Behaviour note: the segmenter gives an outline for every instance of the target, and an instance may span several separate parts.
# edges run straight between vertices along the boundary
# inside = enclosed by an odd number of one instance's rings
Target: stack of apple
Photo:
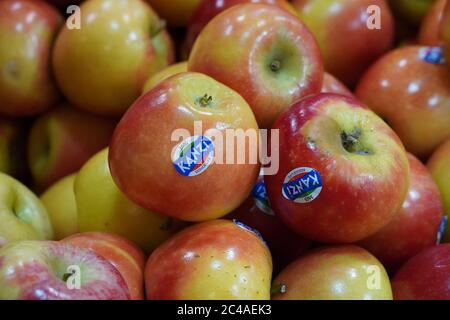
[[[446,0],[170,0],[1,0],[0,5],[0,239],[0,299],[450,299],[450,243],[450,228],[446,228],[446,212],[450,214],[450,62],[450,2]],[[235,137],[228,135],[229,129],[247,134],[248,143],[234,145]],[[271,157],[251,157],[263,153],[262,132],[266,132]],[[71,4],[71,16],[64,22],[65,8]]]

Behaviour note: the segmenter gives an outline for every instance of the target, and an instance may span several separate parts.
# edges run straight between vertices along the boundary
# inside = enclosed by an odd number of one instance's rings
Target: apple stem
[[[344,149],[350,153],[353,153],[363,155],[367,155],[371,154],[371,152],[363,147],[360,142],[359,139],[361,136],[362,132],[360,128],[355,128],[352,133],[348,133],[344,131],[341,134],[342,146],[343,144]]]
[[[203,107],[210,107],[213,99],[211,95],[206,94],[200,98],[199,99],[199,104]]]

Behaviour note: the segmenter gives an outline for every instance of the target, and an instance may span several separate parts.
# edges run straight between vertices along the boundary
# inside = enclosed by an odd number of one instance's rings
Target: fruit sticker
[[[420,49],[419,54],[421,59],[422,59],[426,62],[433,64],[443,64],[445,61],[443,50],[441,47],[425,47]]]
[[[440,244],[443,236],[444,235],[448,220],[448,217],[445,215],[443,215],[443,216],[440,223],[437,234],[436,240],[436,244]]]
[[[192,177],[202,173],[210,166],[214,159],[214,143],[209,137],[203,136],[191,136],[180,143],[173,149],[172,156],[172,161],[175,168],[180,175]]]
[[[308,203],[312,201],[318,197],[322,189],[322,182],[320,174],[317,170],[307,167],[300,167],[290,171],[286,176],[282,188],[282,193],[285,198],[292,201],[299,203]]]
[[[255,235],[268,247],[268,246],[263,237],[262,238],[262,234],[257,230],[248,226],[245,224],[235,219],[233,219],[233,222],[239,227],[254,234]]]
[[[255,185],[252,190],[252,196],[254,200],[256,207],[263,212],[269,215],[274,215],[274,213],[270,205],[264,181],[261,178]]]

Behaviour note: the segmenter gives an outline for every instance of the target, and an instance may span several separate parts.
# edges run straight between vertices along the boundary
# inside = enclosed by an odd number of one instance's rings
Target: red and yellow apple
[[[261,128],[270,128],[280,113],[290,107],[292,103],[306,95],[320,92],[323,78],[323,67],[319,48],[313,36],[302,22],[294,15],[276,6],[259,4],[240,4],[232,7],[213,18],[201,32],[194,45],[188,61],[188,70],[206,74],[235,90],[249,103]]]
[[[197,7],[203,0],[172,0],[168,1],[164,0],[144,0],[150,4],[155,11],[160,15],[162,19],[165,19],[170,26],[178,27],[182,27],[186,26],[190,18]]]
[[[420,30],[418,36],[418,43],[422,45],[431,46],[436,46],[442,44],[442,39],[440,31],[441,22],[443,17],[443,13],[447,2],[447,0],[436,0],[424,18],[421,24]]]
[[[185,62],[180,62],[169,66],[155,74],[150,77],[145,83],[143,87],[143,93],[145,93],[149,91],[158,84],[164,80],[176,74],[183,72],[187,72],[187,61],[183,61]]]
[[[373,234],[389,223],[401,207],[408,190],[409,165],[404,148],[396,134],[374,113],[354,98],[333,94],[322,93],[304,98],[294,105],[280,116],[272,128],[279,130],[279,148],[280,152],[279,171],[274,175],[264,176],[270,202],[275,213],[291,228],[307,238],[322,242],[339,243],[348,243],[360,240]]]
[[[54,8],[42,1],[22,0],[5,0],[0,2],[0,113],[9,116],[29,116],[37,114],[47,109],[57,102],[59,94],[54,82],[51,70],[50,59],[54,39],[63,21],[62,17]]]
[[[324,75],[323,83],[321,92],[324,93],[332,93],[339,94],[351,97],[354,97],[353,93],[341,82],[335,77],[329,73],[325,72]]]
[[[145,270],[145,279],[147,299],[152,300],[248,300],[270,300],[270,291],[272,271],[272,262],[269,250],[260,238],[242,225],[239,225],[227,220],[215,220],[194,225],[182,231],[166,242],[154,251],[147,262]]]

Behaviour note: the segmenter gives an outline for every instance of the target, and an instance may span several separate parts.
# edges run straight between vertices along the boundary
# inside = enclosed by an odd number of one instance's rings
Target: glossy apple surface
[[[186,25],[196,8],[203,0],[172,0],[168,1],[164,0],[144,0],[149,3],[156,12],[160,15],[162,19],[166,20],[170,26],[178,27],[182,27]]]
[[[173,61],[173,50],[171,40],[161,21],[153,10],[144,2],[140,0],[86,0],[81,6],[81,29],[73,29],[63,28],[57,38],[53,54],[53,65],[58,83],[66,98],[76,107],[96,113],[106,115],[121,115],[140,94],[144,82],[152,74],[162,69]]]
[[[447,218],[449,218],[450,212],[450,139],[447,139],[444,143],[435,150],[428,162],[427,165],[434,179],[437,184],[441,194],[444,206],[444,211],[447,215]],[[443,239],[444,242],[450,242],[450,228],[449,221],[447,221],[447,227]]]
[[[275,286],[282,288],[284,292],[277,292],[271,298],[275,300],[392,300],[392,291],[388,275],[380,262],[366,250],[356,246],[337,246],[320,248],[308,253],[291,264],[278,275],[273,282]]]
[[[0,249],[0,299],[5,300],[122,300],[129,299],[129,291],[123,278],[115,267],[99,255],[89,250],[80,248],[66,243],[50,241],[22,241],[9,244]],[[79,288],[75,287],[77,283],[75,276],[80,278]]]
[[[59,99],[59,94],[55,85],[51,71],[50,60],[51,52],[54,39],[62,23],[62,16],[53,8],[44,2],[40,1],[20,0],[6,0],[0,2],[0,71],[0,113],[9,116],[28,116],[37,114],[52,106]]]
[[[408,261],[396,274],[392,280],[392,284],[395,300],[450,300],[450,244],[441,244],[423,251]]]
[[[110,147],[109,162],[113,178],[123,193],[133,201],[145,208],[185,221],[201,221],[218,218],[226,215],[239,206],[248,196],[258,175],[259,165],[256,159],[250,160],[250,153],[257,150],[258,127],[254,116],[247,102],[234,91],[206,75],[188,72],[176,75],[164,81],[138,99],[122,118],[114,133]],[[236,140],[234,134],[228,139],[225,129],[240,129],[254,136],[254,143],[247,143],[239,150],[231,144]],[[237,161],[226,161],[229,148],[236,148],[245,158],[240,165]],[[182,129],[188,137],[173,137],[172,135]],[[201,124],[203,132],[195,132],[194,121]],[[209,141],[208,148],[203,146]]]
[[[131,300],[140,300],[144,299],[144,290],[143,285],[144,279],[143,274],[145,262],[145,257],[142,251],[133,243],[125,238],[111,233],[97,232],[88,232],[86,233],[79,233],[64,239],[63,242],[68,243],[81,248],[88,249],[93,251],[107,260],[120,272],[128,287]]]
[[[339,94],[351,97],[354,97],[353,93],[341,82],[335,77],[329,73],[325,72],[324,75],[323,83],[321,92],[324,93],[332,93]]]
[[[24,178],[28,171],[26,156],[26,146],[28,135],[28,121],[20,121],[3,117],[0,117],[0,171],[19,179]]]
[[[420,30],[418,36],[418,40],[419,44],[429,46],[436,46],[442,44],[442,39],[440,29],[442,19],[445,6],[446,6],[447,0],[436,0],[433,5],[429,10],[423,20],[421,24]]]
[[[394,23],[390,9],[385,0],[360,0],[356,1],[340,0],[293,0],[293,5],[298,10],[300,18],[308,27],[315,36],[320,46],[324,61],[325,69],[351,88],[355,86],[360,77],[370,64],[392,47],[394,38]],[[371,6],[378,6],[381,15],[379,28],[368,28],[368,23],[372,20],[367,10]]]
[[[246,299],[259,300],[270,300],[270,293],[272,266],[270,252],[263,242],[252,232],[228,220],[215,220],[194,225],[184,230],[170,239],[152,253],[145,268],[145,275],[147,299],[152,300],[170,299],[175,300],[197,300],[201,299],[212,300],[242,300]]]
[[[403,203],[402,207],[389,224],[375,234],[364,240],[359,244],[368,250],[378,258],[389,271],[395,271],[409,259],[423,250],[436,244],[438,233],[444,210],[439,190],[430,173],[426,167],[416,158],[412,155],[408,153],[408,157],[410,168],[410,179],[408,193],[406,198]]]
[[[320,92],[323,76],[323,68],[319,48],[313,36],[305,26],[297,17],[282,9],[272,5],[254,4],[240,4],[232,7],[212,19],[200,34],[195,43],[188,61],[188,70],[206,74],[235,90],[249,103],[261,128],[269,128],[281,112],[290,107],[292,103],[300,98],[309,94]]]
[[[58,108],[51,110],[37,118],[31,127],[28,143],[28,163],[37,188],[44,189],[60,179],[79,170],[82,165],[94,154],[107,146],[112,135],[116,122],[112,119],[98,116],[63,105]]]
[[[356,90],[356,96],[387,122],[395,131],[399,135],[407,150],[422,159],[428,157],[437,146],[450,136],[450,85],[450,73],[443,62],[441,49],[435,47],[407,46],[392,51],[384,56],[373,65],[369,69],[361,80]]]
[[[0,247],[9,242],[24,240],[51,240],[53,237],[52,225],[45,208],[37,196],[24,185],[15,179],[5,174],[0,173]]]
[[[187,61],[183,61],[185,62],[182,62],[171,65],[155,74],[148,79],[145,83],[143,89],[143,93],[145,93],[149,91],[158,84],[164,80],[176,74],[183,72],[187,72]]]
[[[95,155],[87,161],[76,176],[74,188],[78,214],[79,232],[98,231],[115,233],[129,239],[137,244],[145,251],[149,253],[172,235],[179,230],[182,225],[178,222],[165,216],[143,209],[129,200],[118,188],[112,179],[108,165],[108,150],[106,149]]]
[[[376,232],[388,223],[399,210],[407,193],[409,170],[408,160],[403,146],[397,136],[376,114],[369,110],[356,99],[339,95],[322,93],[304,98],[280,116],[272,128],[279,129],[279,147],[280,153],[279,170],[277,174],[265,176],[265,180],[270,202],[275,213],[291,228],[307,238],[322,242],[347,243],[360,240]]]

